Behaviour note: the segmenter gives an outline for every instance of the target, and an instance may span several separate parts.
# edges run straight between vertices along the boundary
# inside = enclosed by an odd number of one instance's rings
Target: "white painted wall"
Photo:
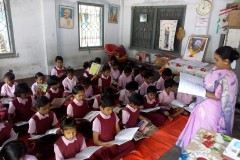
[[[185,5],[187,6],[186,11],[185,23],[184,27],[186,32],[186,35],[182,42],[182,47],[181,54],[183,54],[185,50],[187,43],[187,39],[190,35],[194,33],[195,27],[195,23],[197,15],[196,10],[195,12],[195,7],[197,0],[124,0],[124,19],[123,21],[120,29],[123,30],[123,35],[121,43],[125,44],[124,45],[128,50],[129,57],[130,57],[134,58],[135,56],[136,50],[131,50],[129,49],[130,45],[131,29],[131,7],[134,6],[154,6],[175,5]],[[227,3],[231,3],[234,1],[232,0],[213,0],[213,5],[212,12],[210,16],[210,21],[208,30],[208,34],[212,37],[211,38],[207,51],[205,60],[209,62],[213,62],[213,55],[219,44],[220,34],[217,34],[216,32],[219,10],[225,8]],[[152,55],[151,59],[154,59],[154,55]]]

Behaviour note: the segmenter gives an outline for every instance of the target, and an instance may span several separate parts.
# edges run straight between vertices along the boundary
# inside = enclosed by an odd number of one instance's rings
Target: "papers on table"
[[[178,92],[185,93],[187,93],[193,95],[204,97],[206,96],[206,90],[203,86],[203,79],[189,74],[184,73],[180,73],[180,80],[178,88]]]
[[[101,65],[96,63],[92,63],[90,69],[89,70],[89,74],[93,75],[98,74],[99,71],[101,67]]]
[[[179,58],[175,59],[170,61],[173,62],[182,64],[194,66],[198,67],[202,67],[201,68],[206,66],[210,64],[208,63],[204,63],[200,61],[186,60]]]

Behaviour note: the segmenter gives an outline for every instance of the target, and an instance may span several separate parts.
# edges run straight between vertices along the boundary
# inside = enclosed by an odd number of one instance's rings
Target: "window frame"
[[[167,5],[165,6],[133,6],[131,10],[132,15],[131,16],[131,30],[130,45],[130,49],[133,49],[147,52],[152,53],[165,53],[170,55],[174,57],[180,57],[181,55],[182,45],[182,41],[179,41],[178,49],[173,51],[170,51],[158,49],[154,49],[155,42],[156,40],[156,36],[160,36],[155,34],[157,31],[157,25],[159,25],[159,22],[157,22],[158,17],[158,10],[161,9],[177,8],[181,8],[184,9],[184,10],[181,27],[184,27],[185,23],[186,16],[186,12],[187,6],[185,5]],[[137,7],[144,7],[142,8],[152,7],[154,10],[154,15],[153,20],[154,18],[153,27],[153,31],[151,42],[151,49],[144,48],[140,47],[137,47],[133,46],[133,31],[134,31],[133,27],[134,9]],[[177,34],[177,29],[176,32]],[[160,30],[160,27],[159,28]]]
[[[5,10],[4,9],[6,16],[6,22],[8,34],[9,40],[9,44],[12,52],[6,53],[0,53],[0,59],[3,58],[7,58],[16,57],[17,55],[15,47],[14,35],[12,22],[11,11],[10,2],[7,0],[3,0],[3,3]]]
[[[82,2],[78,2],[77,9],[78,13],[77,11],[78,17],[77,15],[78,19],[78,40],[79,50],[96,50],[103,49],[104,47],[104,5],[102,4],[88,3]],[[80,47],[80,28],[79,13],[79,7],[80,5],[84,5],[93,6],[101,7],[102,9],[102,38],[101,36],[102,41],[102,45],[100,46],[83,47]]]

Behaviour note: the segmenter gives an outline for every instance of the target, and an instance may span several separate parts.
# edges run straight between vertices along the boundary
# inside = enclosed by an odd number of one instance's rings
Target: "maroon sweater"
[[[1,129],[3,130],[0,131],[0,145],[1,147],[3,143],[10,138],[10,134],[12,129],[11,125],[7,123],[4,123],[5,127]]]
[[[111,117],[109,119],[105,119],[99,114],[97,117],[100,122],[101,126],[101,133],[99,133],[99,140],[104,141],[102,142],[107,142],[113,140],[114,140],[114,136],[116,133],[116,118],[114,112],[112,112]]]
[[[80,152],[80,150],[82,147],[84,139],[82,135],[79,132],[76,136],[77,140],[74,141],[74,142],[67,145],[64,142],[62,138],[62,137],[57,140],[55,144],[57,145],[60,151],[64,158],[65,159],[71,158],[75,157],[76,154]]]
[[[57,72],[57,75],[59,75],[67,72],[66,68],[64,66],[63,69],[59,70],[58,71],[57,67],[54,67]]]
[[[135,127],[137,125],[137,121],[139,116],[140,110],[140,108],[139,108],[134,112],[132,112],[129,108],[125,107],[122,109],[126,111],[130,114],[129,119],[126,124],[128,128],[129,127]]]
[[[52,128],[52,124],[54,120],[54,114],[51,110],[48,114],[49,114],[49,117],[45,118],[40,120],[38,116],[36,114],[31,117],[35,120],[36,126],[36,134],[43,134],[48,130]]]
[[[100,77],[102,81],[102,90],[104,90],[104,88],[110,87],[111,83],[111,75],[110,77],[109,75],[107,79]]]
[[[58,90],[58,93],[53,93],[50,89],[46,92],[50,95],[50,99],[49,97],[50,101],[53,101],[54,98],[62,98],[63,96],[63,92],[65,91],[61,88],[58,88],[59,92]]]
[[[15,120],[16,122],[23,121],[29,121],[30,119],[35,113],[31,108],[32,108],[32,100],[30,95],[28,98],[28,101],[27,102],[24,106],[23,104],[18,102],[17,98],[14,98],[12,101],[12,102],[15,107]]]
[[[158,102],[156,99],[154,103],[150,104],[148,103],[146,97],[144,97],[144,106],[145,110],[147,108],[152,108],[157,107],[155,106],[159,103]]]
[[[76,118],[83,118],[89,111],[88,106],[88,102],[84,99],[83,98],[83,102],[82,106],[78,106],[76,103],[72,102],[71,104],[73,108],[73,117]]]

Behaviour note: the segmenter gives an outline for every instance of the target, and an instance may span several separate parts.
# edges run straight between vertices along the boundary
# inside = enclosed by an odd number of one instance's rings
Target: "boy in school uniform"
[[[121,145],[114,145],[107,142],[114,140],[114,136],[118,133],[119,133],[120,129],[118,122],[119,122],[119,118],[117,116],[112,110],[112,106],[114,106],[114,102],[112,97],[105,96],[107,97],[103,97],[102,103],[100,107],[101,112],[100,113],[95,119],[93,122],[93,128],[92,126],[93,134],[93,140],[95,145],[101,146],[105,146],[103,149],[108,151],[111,158],[111,160],[118,160],[130,153],[130,152],[134,150],[134,144],[131,140]]]
[[[144,75],[147,71],[147,68],[145,66],[141,66],[139,70],[140,73],[133,79],[138,83],[139,87],[140,86],[144,83]]]
[[[156,84],[156,88],[160,91],[164,90],[164,82],[166,79],[170,79],[172,77],[172,73],[171,69],[167,68],[165,68],[162,73],[161,77],[159,79]]]
[[[55,75],[56,76],[62,81],[66,76],[66,69],[63,65],[63,58],[60,56],[56,56],[55,61],[55,66],[51,71],[51,75]]]
[[[9,70],[9,72],[5,73],[4,78],[3,76],[5,84],[3,84],[3,86],[1,88],[1,96],[8,97],[15,97],[14,93],[15,89],[15,88],[17,84],[15,81],[15,76],[12,70]]]
[[[51,75],[47,81],[47,83],[50,88],[46,93],[46,96],[50,99],[51,103],[53,99],[56,98],[63,98],[63,95],[64,91],[61,87],[60,89],[60,82],[58,77],[54,75],[52,77]]]
[[[118,89],[120,90],[125,88],[127,83],[131,81],[132,81],[132,68],[130,66],[126,66],[124,69],[123,73],[121,74],[118,80]]]
[[[125,105],[129,104],[129,100],[130,96],[138,90],[138,85],[136,81],[132,81],[126,84],[126,88],[121,90],[119,93],[119,98],[120,104]]]
[[[144,96],[146,93],[147,95],[147,90],[148,86],[150,86],[152,84],[153,80],[153,74],[149,71],[145,73],[144,76],[144,82],[139,88],[139,90],[140,94]]]
[[[67,70],[67,76],[62,82],[62,84],[64,88],[65,92],[71,93],[71,91],[75,85],[76,85],[78,81],[76,76],[74,76],[74,69],[70,67],[68,67]],[[70,95],[69,93],[68,95]]]

